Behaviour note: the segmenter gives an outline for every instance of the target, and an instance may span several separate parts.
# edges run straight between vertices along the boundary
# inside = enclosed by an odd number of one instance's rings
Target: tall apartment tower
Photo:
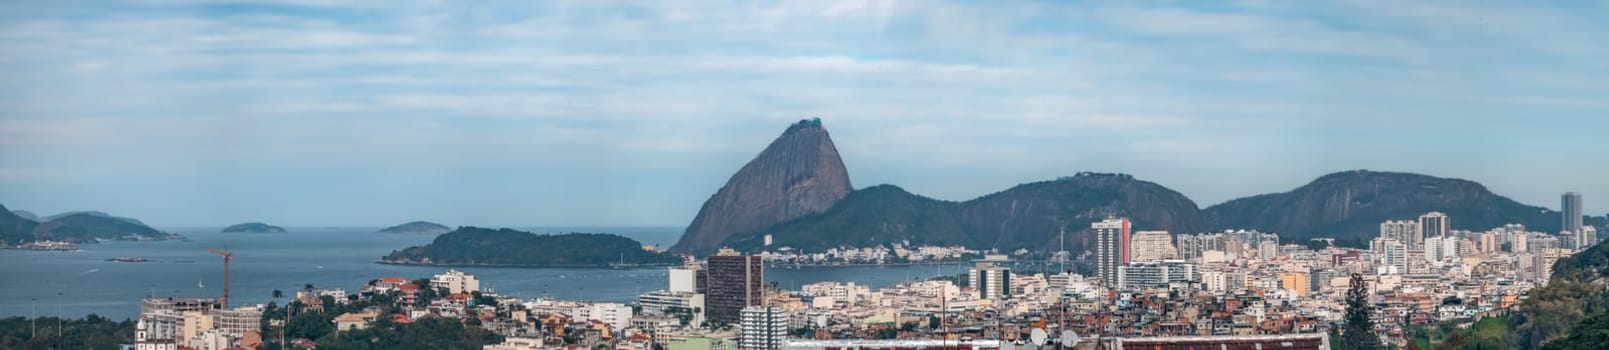
[[[1577,242],[1573,242],[1575,247],[1583,247],[1590,243],[1580,239],[1583,225],[1582,196],[1576,192],[1566,192],[1561,197],[1561,204],[1562,220],[1561,231],[1569,232],[1577,238]]]
[[[742,255],[724,248],[719,254],[708,257],[708,264],[705,297],[705,310],[707,319],[711,321],[730,324],[738,324],[741,320],[741,312],[746,307],[763,305],[763,263],[761,257]]]
[[[780,349],[789,331],[788,316],[786,311],[778,307],[750,306],[741,310],[741,321],[739,325],[739,350],[773,350]]]
[[[1130,260],[1130,221],[1126,218],[1114,218],[1092,223],[1092,228],[1095,232],[1095,239],[1094,250],[1096,262],[1095,267],[1095,274],[1099,277],[1109,286],[1116,286],[1118,282],[1118,267],[1127,264]]]
[[[1418,223],[1413,221],[1403,220],[1398,221],[1385,221],[1380,224],[1380,238],[1394,239],[1412,246],[1416,246],[1424,240],[1425,236],[1418,234]]]
[[[1431,212],[1420,216],[1419,218],[1417,235],[1419,236],[1418,244],[1410,244],[1409,249],[1423,249],[1422,245],[1424,238],[1435,237],[1446,238],[1449,228],[1450,221],[1446,214],[1439,212]]]

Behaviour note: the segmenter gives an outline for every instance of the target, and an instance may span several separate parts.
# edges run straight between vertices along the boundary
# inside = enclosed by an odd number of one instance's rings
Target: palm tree
[[[276,289],[272,291],[272,296],[274,299],[278,299],[283,298],[284,294],[281,290],[277,289]]]

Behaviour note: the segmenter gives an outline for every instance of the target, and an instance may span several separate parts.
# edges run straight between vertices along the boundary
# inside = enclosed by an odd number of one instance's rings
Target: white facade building
[[[478,281],[474,276],[466,274],[460,271],[450,269],[447,273],[434,275],[430,281],[430,287],[434,289],[447,289],[450,294],[480,292],[480,285]]]
[[[1176,259],[1178,251],[1174,246],[1172,242],[1172,236],[1166,231],[1138,231],[1133,234],[1131,241],[1131,261],[1158,261],[1172,259]]]
[[[1011,287],[1011,273],[1009,268],[994,265],[992,261],[979,261],[975,267],[968,271],[968,285],[978,291],[977,299],[1005,299],[1010,297],[1012,293]]]
[[[786,312],[780,308],[760,306],[748,306],[741,311],[741,320],[739,324],[740,332],[738,350],[772,350],[779,349],[786,338],[789,324]]]

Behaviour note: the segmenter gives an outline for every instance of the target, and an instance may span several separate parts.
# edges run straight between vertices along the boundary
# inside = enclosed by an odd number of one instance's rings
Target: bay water
[[[386,265],[374,262],[394,250],[430,243],[434,235],[374,233],[380,228],[337,228],[293,227],[286,233],[219,233],[216,227],[162,228],[190,239],[148,242],[117,241],[81,245],[79,252],[0,250],[0,317],[46,315],[81,317],[92,313],[115,319],[136,318],[142,297],[219,297],[224,291],[222,258],[208,253],[208,248],[233,251],[230,279],[231,305],[268,303],[276,289],[291,297],[308,283],[321,288],[342,288],[352,293],[371,280],[385,277],[424,278],[446,271],[448,267]],[[663,268],[616,269],[600,268],[519,268],[453,267],[477,277],[484,288],[492,288],[501,294],[525,298],[546,297],[588,301],[633,302],[640,293],[667,288],[667,271]],[[825,281],[854,282],[877,289],[904,281],[961,273],[965,269],[954,265],[896,266],[805,267],[794,269],[767,269],[765,279],[792,290],[803,284]],[[517,229],[540,233],[599,232],[619,234],[664,248],[674,243],[681,233],[680,227],[530,227]],[[150,261],[141,263],[106,261],[117,257],[142,257]]]

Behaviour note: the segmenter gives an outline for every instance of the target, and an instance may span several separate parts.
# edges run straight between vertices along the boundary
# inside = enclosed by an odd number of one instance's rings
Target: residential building
[[[624,329],[630,324],[630,320],[633,315],[633,311],[630,306],[620,303],[589,303],[575,310],[575,316],[581,320],[594,320],[605,323],[616,329]]]
[[[1284,272],[1280,274],[1281,288],[1293,291],[1299,297],[1306,296],[1310,291],[1309,272]]]
[[[1424,238],[1433,237],[1446,237],[1449,229],[1450,220],[1446,214],[1438,212],[1430,212],[1419,217],[1419,222],[1418,235]],[[1409,249],[1422,249],[1422,246],[1414,245],[1410,245]]]
[[[1582,196],[1576,192],[1566,192],[1561,197],[1561,212],[1562,216],[1561,231],[1569,232],[1578,236],[1583,227]],[[1581,246],[1585,245],[1585,241],[1581,240],[1574,246]]]
[[[1162,261],[1136,261],[1119,267],[1119,280],[1117,285],[1124,289],[1134,289],[1158,287],[1166,287],[1172,283],[1193,283],[1201,281],[1196,266],[1183,260],[1166,260]]]
[[[216,312],[213,318],[214,328],[220,330],[228,336],[237,338],[248,332],[257,332],[261,330],[262,315],[264,311],[263,307],[259,305],[252,305],[238,307],[226,310],[220,310]]]
[[[367,328],[378,316],[377,314],[365,312],[361,313],[352,313],[348,312],[336,317],[331,321],[335,324],[336,331],[347,331]]]
[[[149,298],[142,300],[141,307],[141,313],[151,313],[162,310],[173,311],[181,314],[185,312],[194,311],[209,311],[220,307],[216,299],[206,298]]]
[[[1379,237],[1393,239],[1406,243],[1412,246],[1416,246],[1423,241],[1424,237],[1418,230],[1418,225],[1415,221],[1401,220],[1396,221],[1386,221],[1381,223]]]
[[[786,312],[779,307],[751,306],[745,308],[741,311],[740,334],[738,346],[738,350],[775,350],[780,348],[788,333],[788,317]]]
[[[1139,231],[1134,233],[1131,239],[1131,251],[1130,256],[1132,261],[1157,261],[1177,258],[1177,250],[1173,245],[1173,241],[1171,235],[1166,231]]]
[[[978,262],[968,273],[968,285],[977,290],[977,298],[986,300],[995,299],[1005,299],[1011,297],[1011,270],[1007,267],[994,265],[995,261],[984,260]]]
[[[1114,218],[1092,223],[1092,228],[1095,232],[1094,252],[1095,258],[1095,275],[1109,286],[1118,286],[1118,268],[1129,262],[1130,246],[1130,221],[1126,218]]]
[[[1370,246],[1371,251],[1375,254],[1378,265],[1380,274],[1398,274],[1407,273],[1408,269],[1408,250],[1405,244],[1394,239],[1381,238],[1377,238],[1371,241]]]
[[[181,317],[178,313],[168,310],[162,310],[157,312],[141,314],[135,329],[135,345],[134,350],[176,350],[179,343],[180,331],[179,326],[182,321]]]
[[[663,290],[644,293],[639,295],[639,303],[644,315],[663,316],[673,316],[684,319],[687,324],[698,325],[704,321],[704,309],[705,305],[704,294],[695,293],[687,291],[678,291]]]
[[[761,257],[741,255],[729,249],[723,249],[717,254],[708,258],[707,284],[705,298],[706,316],[710,321],[729,324],[734,324],[740,321],[742,308],[760,305],[763,299],[763,262]]]
[[[676,292],[703,293],[698,288],[698,282],[699,270],[696,265],[689,267],[673,267],[668,269],[669,291]]]
[[[449,294],[469,293],[481,291],[479,282],[474,276],[466,274],[460,271],[450,269],[444,274],[438,274],[433,276],[430,281],[430,287],[437,290],[446,289]]]

